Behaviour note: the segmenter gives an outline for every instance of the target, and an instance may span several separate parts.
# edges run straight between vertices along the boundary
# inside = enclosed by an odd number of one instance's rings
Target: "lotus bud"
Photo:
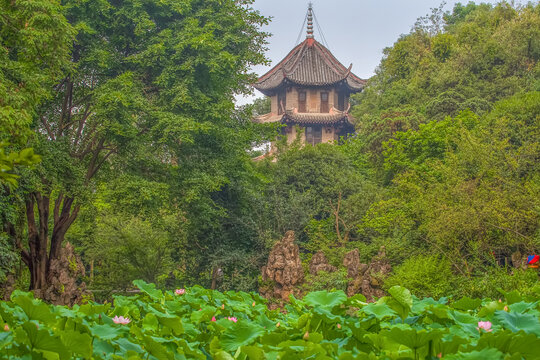
[[[277,322],[276,325],[276,327],[280,327],[280,322]]]
[[[309,338],[309,333],[307,330],[303,337],[304,340],[308,340]]]
[[[7,323],[5,324],[4,325],[4,331],[10,331],[10,329]]]
[[[175,291],[175,295],[183,295],[185,293],[185,289],[181,288],[183,289],[176,289]]]
[[[341,329],[341,324],[338,323],[337,326],[338,329]]]

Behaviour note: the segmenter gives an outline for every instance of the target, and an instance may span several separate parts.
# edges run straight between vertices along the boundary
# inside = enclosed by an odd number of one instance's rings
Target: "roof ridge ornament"
[[[315,38],[314,37],[313,32],[314,34],[313,27],[313,3],[311,2],[310,1],[308,5],[307,24],[307,34],[306,38],[311,39]]]

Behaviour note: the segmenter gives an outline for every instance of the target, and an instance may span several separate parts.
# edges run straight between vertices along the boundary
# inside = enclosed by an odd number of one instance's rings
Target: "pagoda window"
[[[305,91],[299,91],[298,94],[298,112],[306,113],[306,104],[307,96]]]
[[[309,126],[307,127],[306,128],[306,143],[313,145],[314,145],[318,144],[322,142],[322,127],[320,126]]]
[[[343,111],[345,110],[345,94],[342,92],[338,92],[338,110]]]
[[[323,113],[328,113],[329,111],[329,102],[328,100],[329,96],[328,92],[321,92],[320,95],[321,100],[320,105],[320,112]]]
[[[282,115],[285,111],[286,107],[286,92],[284,91],[279,91],[278,94],[277,101],[278,99],[278,115]]]

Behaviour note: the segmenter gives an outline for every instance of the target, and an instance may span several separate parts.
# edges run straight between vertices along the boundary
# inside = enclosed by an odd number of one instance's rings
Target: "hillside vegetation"
[[[269,20],[249,7],[250,1],[203,1],[163,2],[131,0],[122,3],[33,0],[0,4],[0,31],[3,50],[0,71],[0,107],[2,185],[0,193],[0,280],[11,287],[35,290],[38,296],[52,285],[51,264],[59,264],[64,243],[71,242],[86,268],[85,281],[100,300],[109,297],[109,292],[132,288],[132,279],[142,279],[163,288],[199,285],[220,290],[257,291],[260,270],[273,243],[288,230],[295,230],[304,264],[320,249],[338,269],[345,253],[358,247],[362,261],[369,261],[383,245],[395,271],[382,281],[382,287],[405,286],[418,296],[498,297],[501,291],[517,290],[524,296],[536,293],[537,273],[519,268],[523,257],[540,251],[539,211],[540,207],[540,5],[457,4],[451,12],[435,9],[384,51],[384,58],[363,92],[353,97],[356,134],[335,147],[327,144],[304,148],[294,145],[281,151],[276,162],[250,160],[251,148],[273,137],[276,130],[252,123],[250,119],[265,103],[235,109],[232,96],[248,91],[254,79],[248,67],[267,61],[263,54],[266,35],[259,28]],[[343,289],[347,275],[342,270],[312,278],[305,289]]]

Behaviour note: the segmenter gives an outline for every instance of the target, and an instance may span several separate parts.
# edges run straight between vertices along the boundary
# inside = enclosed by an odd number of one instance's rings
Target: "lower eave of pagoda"
[[[347,111],[342,111],[332,108],[330,112],[326,113],[304,113],[298,112],[296,108],[287,110],[282,114],[270,113],[259,116],[254,119],[254,122],[259,123],[275,123],[279,122],[290,125],[330,125],[347,124],[352,125],[352,120]]]

